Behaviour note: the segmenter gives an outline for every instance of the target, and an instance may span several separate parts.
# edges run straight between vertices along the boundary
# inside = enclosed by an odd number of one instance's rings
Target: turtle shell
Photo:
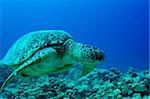
[[[6,55],[3,59],[3,64],[11,66],[14,66],[19,65],[23,63],[35,54],[37,50],[43,49],[47,47],[51,47],[61,49],[62,46],[66,40],[71,39],[72,39],[71,35],[70,35],[66,32],[62,30],[43,30],[39,31],[31,32],[25,35],[15,42],[12,47],[11,47]]]

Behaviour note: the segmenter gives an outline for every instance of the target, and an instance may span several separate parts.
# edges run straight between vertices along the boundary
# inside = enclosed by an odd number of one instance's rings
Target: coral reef
[[[150,74],[149,70],[140,72],[136,72],[133,68],[129,68],[128,72],[125,74],[121,73],[118,69],[114,68],[106,69],[96,69],[87,75],[83,77],[81,75],[82,70],[83,69],[78,66],[77,66],[72,69],[71,70],[61,74],[57,75],[47,75],[40,77],[36,77],[27,79],[17,78],[5,88],[3,92],[0,94],[0,98],[8,99],[27,99],[35,99],[33,98],[40,99],[106,99],[110,98],[115,99],[129,98],[138,99],[142,98],[145,99],[149,99],[150,97],[150,91],[149,87],[150,81]]]

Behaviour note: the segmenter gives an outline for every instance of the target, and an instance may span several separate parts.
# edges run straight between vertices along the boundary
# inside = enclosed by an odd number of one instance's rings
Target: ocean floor
[[[4,91],[0,93],[0,99],[110,99],[123,99],[121,98],[128,99],[132,99],[130,98],[137,99],[150,99],[150,88],[149,90],[150,84],[150,72],[149,70],[138,72],[133,68],[129,68],[128,72],[126,73],[121,73],[117,68],[103,69],[96,69],[87,75],[83,77],[81,75],[82,69],[78,66],[77,66],[72,69],[64,73],[57,75],[47,75],[39,77],[25,78],[21,78],[17,77],[10,83],[8,85],[4,90]],[[10,71],[5,69],[5,71],[1,70],[0,71],[0,83],[1,85],[3,80],[4,82],[5,75],[4,77],[4,72]]]

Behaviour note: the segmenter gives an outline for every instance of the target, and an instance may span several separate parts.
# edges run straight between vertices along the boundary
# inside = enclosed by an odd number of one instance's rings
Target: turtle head
[[[92,64],[96,64],[94,65],[98,64],[98,63],[103,61],[104,59],[104,55],[103,51],[93,46],[88,45],[84,45],[80,43],[77,43],[73,50],[73,54],[78,61],[82,63]]]
[[[104,55],[103,51],[93,46],[87,45],[82,45],[81,48],[81,55],[80,53],[81,56],[80,57],[83,63],[84,62],[91,64],[94,63],[92,64],[96,64],[103,61],[104,59]]]
[[[83,70],[82,75],[85,75],[92,71],[96,66],[97,64],[103,61],[104,61],[104,55],[103,51],[93,46],[81,44],[81,43],[74,42],[72,43],[67,44],[69,45],[68,51],[73,59],[80,63],[81,63],[82,67],[83,65]]]
[[[83,76],[87,74],[96,68],[96,65],[104,60],[104,55],[103,51],[93,46],[88,45],[84,45],[80,43],[76,43],[76,44],[73,49],[72,52],[73,57],[83,66],[83,70],[82,74]]]

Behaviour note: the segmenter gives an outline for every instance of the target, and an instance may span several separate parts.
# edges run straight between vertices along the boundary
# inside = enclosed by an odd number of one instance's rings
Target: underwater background
[[[46,29],[61,29],[66,31],[71,34],[76,41],[87,44],[93,45],[103,50],[105,54],[105,62],[97,66],[99,68],[103,68],[118,67],[122,71],[126,71],[129,67],[133,67],[139,70],[144,70],[149,68],[149,25],[148,27],[149,22],[148,17],[149,19],[148,12],[148,0],[1,0],[0,29],[0,59],[2,59],[14,42],[22,36],[28,32]]]
[[[105,60],[100,64],[96,66],[98,67],[83,77],[82,75],[83,68],[79,65],[76,65],[68,71],[58,74],[53,74],[45,75],[38,77],[22,77],[17,75],[13,80],[8,83],[3,90],[0,90],[0,99],[132,99],[150,99],[150,89],[149,50],[149,0],[0,0],[0,59],[2,59],[5,55],[14,42],[27,33],[32,31],[45,30],[64,30],[71,34],[75,41],[86,44],[93,45],[103,50],[105,55]],[[6,79],[14,69],[8,67],[4,65],[5,66],[0,66],[0,87]]]

